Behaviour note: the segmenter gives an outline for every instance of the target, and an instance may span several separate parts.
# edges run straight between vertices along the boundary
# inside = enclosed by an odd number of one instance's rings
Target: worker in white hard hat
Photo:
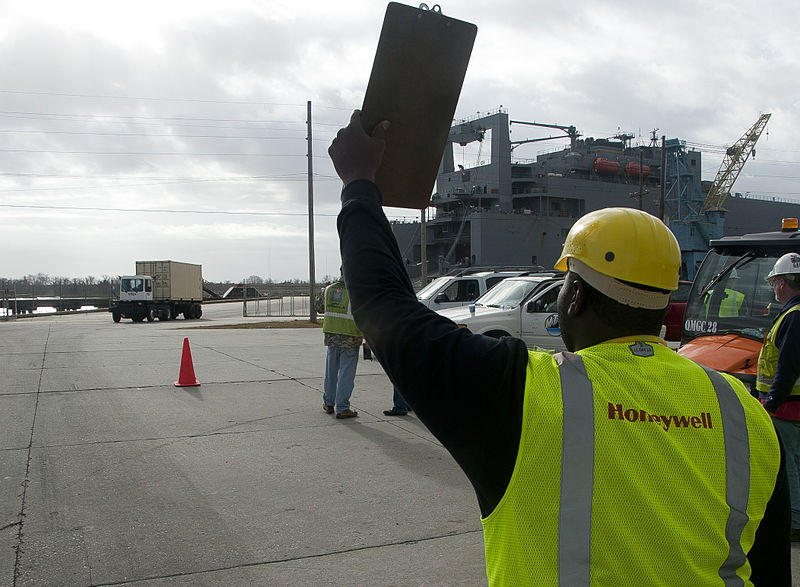
[[[681,255],[676,239],[661,221],[641,210],[610,208],[585,214],[570,230],[555,268],[566,272],[557,303],[561,334],[568,352],[554,354],[528,350],[520,338],[478,336],[418,303],[395,239],[381,206],[382,196],[374,182],[390,127],[384,122],[367,135],[356,111],[328,150],[344,186],[338,224],[344,275],[351,297],[354,320],[389,377],[420,420],[448,450],[473,484],[482,515],[487,577],[490,585],[791,585],[788,489],[777,436],[767,413],[737,379],[699,366],[669,349],[659,335],[671,292],[677,289]]]
[[[764,402],[765,409],[773,416],[773,420],[784,447],[791,499],[792,519],[792,541],[800,543],[800,253],[787,253],[778,259],[766,279],[773,289],[776,300],[783,305],[781,312],[775,319],[765,339],[758,361],[757,388]]]

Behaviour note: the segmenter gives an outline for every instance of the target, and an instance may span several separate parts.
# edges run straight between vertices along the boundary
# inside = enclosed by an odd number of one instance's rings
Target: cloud
[[[5,84],[0,96],[0,205],[60,206],[56,209],[0,207],[0,232],[16,235],[2,270],[10,276],[44,271],[63,275],[126,273],[135,259],[172,257],[201,264],[217,280],[265,272],[265,256],[274,279],[307,276],[306,101],[312,101],[316,229],[317,263],[338,267],[335,221],[340,185],[326,154],[327,145],[363,97],[386,5],[359,0],[340,3],[239,0],[184,2],[143,1],[132,5],[94,1],[70,3],[36,1],[7,4],[0,28],[0,74]],[[764,110],[773,112],[769,136],[764,136],[734,189],[796,195],[798,151],[795,147],[800,83],[794,27],[800,13],[795,3],[773,2],[757,8],[742,0],[719,5],[682,1],[645,6],[598,0],[546,5],[510,0],[489,3],[465,0],[443,7],[448,15],[477,23],[479,31],[456,115],[462,117],[504,105],[514,119],[575,125],[588,136],[609,136],[619,129],[649,138],[650,131],[718,147],[736,141]],[[712,178],[722,156],[713,149],[705,156],[705,179]],[[188,210],[218,214],[124,212],[125,210]],[[389,210],[389,214],[417,218],[418,212]],[[532,153],[564,143],[557,141],[530,148]],[[535,130],[514,128],[515,139]]]

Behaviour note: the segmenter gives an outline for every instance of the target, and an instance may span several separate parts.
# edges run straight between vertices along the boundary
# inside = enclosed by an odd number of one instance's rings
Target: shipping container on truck
[[[159,320],[172,320],[182,314],[185,319],[196,319],[201,317],[203,296],[202,265],[167,260],[162,261],[136,261],[135,266],[136,275],[121,276],[119,297],[109,308],[114,322],[118,322],[123,318],[130,318],[135,322]]]

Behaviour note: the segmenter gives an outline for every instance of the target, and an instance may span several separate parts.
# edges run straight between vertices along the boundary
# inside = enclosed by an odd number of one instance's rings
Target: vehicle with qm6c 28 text
[[[797,218],[784,218],[781,231],[725,237],[710,241],[710,249],[696,274],[685,312],[679,354],[708,367],[731,374],[742,380],[754,394],[759,353],[765,336],[783,306],[775,300],[772,289],[765,279],[780,257],[789,252],[800,252],[800,235]]]
[[[136,275],[120,276],[119,298],[111,303],[109,308],[114,322],[120,322],[121,318],[129,318],[136,322],[175,319],[181,314],[187,319],[196,319],[201,317],[203,296],[202,271],[201,265],[170,261],[136,261]]]

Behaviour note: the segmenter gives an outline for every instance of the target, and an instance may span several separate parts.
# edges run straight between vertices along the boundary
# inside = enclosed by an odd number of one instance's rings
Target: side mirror
[[[537,301],[535,300],[531,300],[533,301],[528,302],[526,306],[526,312],[529,313],[534,313],[538,311],[537,306]]]
[[[434,299],[434,303],[446,303],[450,301],[447,295],[443,292],[437,294]]]

